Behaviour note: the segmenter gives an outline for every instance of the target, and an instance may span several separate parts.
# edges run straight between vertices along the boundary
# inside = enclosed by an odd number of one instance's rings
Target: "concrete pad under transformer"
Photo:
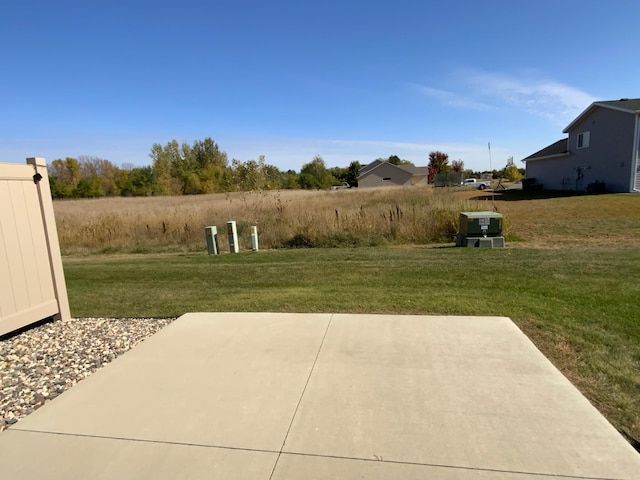
[[[462,246],[465,246],[471,248],[475,248],[479,247],[479,238],[469,238],[465,237],[462,241]]]
[[[503,236],[495,237],[467,237],[458,233],[455,240],[456,247],[481,248],[505,248],[505,240]]]
[[[492,237],[492,248],[504,248],[505,246],[505,241],[504,237],[500,236],[498,237]]]
[[[189,313],[0,434],[1,478],[65,480],[71,478],[121,479],[218,478],[288,479],[363,478],[517,479],[580,478],[636,479],[640,470],[640,456],[508,318],[326,314]]]
[[[486,237],[488,238],[480,238],[478,243],[478,247],[483,248],[492,248],[493,246],[492,238]]]

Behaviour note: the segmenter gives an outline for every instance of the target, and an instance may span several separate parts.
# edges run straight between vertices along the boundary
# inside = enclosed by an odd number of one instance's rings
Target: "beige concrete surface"
[[[640,458],[583,396],[546,359],[508,318],[345,315],[335,315],[283,451],[352,458],[371,459],[543,474],[607,478],[633,471],[634,464],[640,473]],[[628,461],[617,457],[618,449],[629,450]]]
[[[310,478],[382,478],[496,479],[563,478],[635,479],[640,471],[640,456],[507,318],[321,314],[247,314],[199,313],[186,315],[0,435],[2,478],[36,479],[101,478],[250,478],[261,479]]]
[[[119,439],[40,433],[10,429],[0,434],[0,457],[2,461],[0,476],[3,480],[43,479],[52,480],[125,480],[143,479],[150,480],[219,479],[269,479],[277,458],[277,453],[230,449],[158,442],[131,441],[126,439]]]
[[[19,423],[21,429],[63,433],[276,451],[281,448],[293,414],[301,396],[331,316],[320,314],[264,314],[258,315],[236,314],[194,314],[184,316],[63,395]]]
[[[393,480],[397,479],[406,480],[542,480],[560,480],[564,477],[541,475],[537,475],[508,471],[495,471],[447,466],[427,465],[343,458],[304,456],[298,455],[282,454],[280,458],[272,480],[285,480],[294,479],[317,480],[331,479],[348,480]]]

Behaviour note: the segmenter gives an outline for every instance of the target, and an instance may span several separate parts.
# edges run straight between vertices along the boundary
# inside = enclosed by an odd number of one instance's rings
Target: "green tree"
[[[105,195],[102,185],[101,179],[98,175],[94,175],[87,179],[85,178],[80,179],[72,195],[77,198],[92,198],[101,197]]]
[[[337,180],[337,184],[347,183],[348,167],[333,167],[329,169],[329,173]]]
[[[402,165],[414,165],[413,162],[404,159],[400,159],[397,155],[392,155],[387,158],[379,158],[376,160],[387,162],[397,166]]]
[[[232,160],[233,182],[237,189],[243,191],[252,191],[257,189],[258,165],[253,159],[245,162],[235,159]]]
[[[358,180],[359,172],[362,167],[359,161],[352,161],[349,166],[346,178],[346,182],[352,187],[358,187]]]
[[[281,182],[281,188],[286,189],[296,189],[301,188],[299,174],[291,169],[284,173]]]
[[[328,189],[333,185],[336,180],[327,169],[324,161],[321,156],[318,155],[309,163],[304,164],[301,170],[299,180],[300,186],[305,189]]]
[[[81,178],[80,170],[80,166],[77,160],[68,156],[65,160],[57,159],[52,161],[48,168],[48,172],[51,179],[51,190],[53,198],[70,198],[74,196],[76,188]]]
[[[164,147],[157,143],[153,145],[149,155],[153,161],[153,166],[156,176],[156,182],[155,193],[160,194],[185,194],[206,193],[218,191],[229,191],[231,178],[228,166],[227,156],[210,137],[201,140],[195,140],[192,146],[184,142],[180,145],[175,139],[167,143]]]
[[[150,166],[146,166],[144,167],[136,167],[128,171],[121,177],[121,195],[126,196],[148,196],[153,195],[156,176],[154,169]]]
[[[202,184],[200,178],[196,172],[192,172],[185,178],[183,192],[184,194],[189,195],[204,193],[203,191]]]
[[[279,170],[276,166],[268,164],[264,164],[263,168],[265,175],[265,183],[264,188],[270,190],[281,188],[284,188],[283,183],[284,177],[284,173]]]
[[[478,178],[480,177],[480,173],[472,170],[473,169],[465,169],[463,172],[464,179],[465,178]]]
[[[213,166],[221,168],[226,168],[228,164],[227,154],[219,149],[218,145],[211,138],[207,137],[203,141],[195,140],[191,149],[192,153],[198,168],[203,169]]]
[[[281,172],[274,166],[266,164],[264,155],[260,155],[258,161],[252,160],[244,162],[234,159],[232,161],[232,178],[236,188],[245,191],[266,190],[280,187],[280,182]]]
[[[92,156],[79,156],[78,161],[80,169],[81,179],[88,183],[95,182],[94,178],[97,178],[100,185],[94,185],[88,190],[87,194],[91,194],[96,196],[115,196],[121,194],[117,182],[118,177],[120,174],[120,169],[108,160]],[[87,188],[86,185],[82,188]]]
[[[159,195],[169,195],[181,193],[182,188],[180,180],[174,179],[171,174],[173,158],[170,151],[166,150],[159,144],[155,143],[152,147],[149,155],[153,162],[153,167],[157,181],[157,191]]]

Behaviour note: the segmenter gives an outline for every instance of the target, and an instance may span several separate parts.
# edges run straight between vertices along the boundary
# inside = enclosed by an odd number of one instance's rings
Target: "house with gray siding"
[[[388,186],[402,186],[428,183],[428,167],[416,167],[412,165],[395,165],[384,160],[376,160],[361,168],[357,179],[359,188],[367,187]]]
[[[531,155],[523,160],[526,164],[526,177],[533,180],[545,189],[583,191],[596,182],[603,182],[607,192],[629,192],[640,191],[640,99],[621,99],[613,101],[594,102],[562,131],[569,136],[560,140]]]

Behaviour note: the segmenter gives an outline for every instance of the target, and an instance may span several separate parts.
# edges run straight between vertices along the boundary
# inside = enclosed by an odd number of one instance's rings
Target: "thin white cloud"
[[[492,107],[484,103],[476,101],[454,92],[416,84],[410,84],[419,92],[423,95],[437,100],[441,103],[448,106],[460,108],[468,108],[482,111],[491,109]]]
[[[440,89],[429,86],[414,85],[421,94],[435,99],[446,106],[479,110],[496,110],[507,106],[514,107],[544,118],[563,127],[597,99],[575,87],[553,80],[541,78],[531,71],[519,75],[487,72],[466,69],[457,71],[454,75],[464,93]]]
[[[512,106],[523,109],[530,113],[544,117],[556,124],[564,126],[597,99],[587,93],[575,87],[553,80],[536,78],[534,74],[529,73],[521,76],[473,71],[467,71],[464,76],[469,84],[482,96],[493,98]]]

